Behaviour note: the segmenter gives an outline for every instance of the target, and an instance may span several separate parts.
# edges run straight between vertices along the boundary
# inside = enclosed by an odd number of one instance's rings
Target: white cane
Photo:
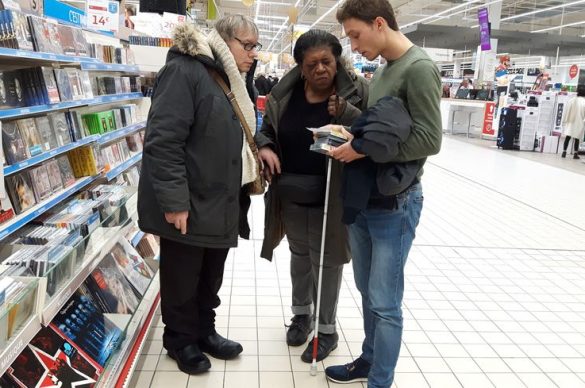
[[[314,330],[312,362],[310,372],[312,376],[316,376],[317,372],[318,335],[319,317],[320,312],[321,296],[322,281],[325,247],[328,211],[330,184],[332,164],[332,159],[327,156],[327,175],[324,209],[320,255],[318,281],[317,296],[315,320]]]

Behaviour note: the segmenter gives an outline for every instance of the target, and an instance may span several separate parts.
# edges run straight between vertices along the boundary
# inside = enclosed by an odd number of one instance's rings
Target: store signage
[[[488,8],[480,8],[478,11],[478,17],[480,32],[480,42],[482,51],[487,51],[491,50],[490,34],[489,21]]]
[[[164,12],[162,18],[161,26],[163,37],[171,38],[173,34],[175,28],[186,21],[186,16],[184,15],[176,14],[172,13]]]
[[[115,1],[99,0],[88,0],[86,4],[87,18],[87,27],[98,30],[111,32],[119,30],[119,3]]]
[[[570,79],[573,79],[578,76],[579,70],[578,66],[574,64],[574,65],[571,66],[569,70],[569,75]]]
[[[483,126],[482,130],[482,134],[491,136],[495,136],[495,131],[493,126],[494,118],[496,103],[494,102],[488,102],[485,104],[484,115]]]
[[[64,22],[71,25],[82,27],[85,23],[85,12],[82,10],[61,2],[57,0],[44,0],[44,12],[45,16],[53,18]]]

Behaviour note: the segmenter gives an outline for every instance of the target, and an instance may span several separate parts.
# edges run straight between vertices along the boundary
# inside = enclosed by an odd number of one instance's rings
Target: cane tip
[[[312,362],[314,363],[312,364],[310,369],[310,373],[312,376],[316,376],[317,374],[317,366],[316,362]]]

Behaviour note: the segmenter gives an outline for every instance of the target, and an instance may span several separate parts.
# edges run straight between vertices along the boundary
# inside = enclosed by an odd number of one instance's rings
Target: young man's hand
[[[329,152],[329,156],[341,162],[345,163],[349,163],[355,160],[360,159],[365,157],[365,155],[356,152],[351,145],[351,141],[349,141]]]
[[[189,215],[188,211],[182,211],[180,212],[169,212],[165,213],[165,218],[167,222],[174,225],[176,229],[180,231],[183,236],[187,233],[187,225],[188,215]]]

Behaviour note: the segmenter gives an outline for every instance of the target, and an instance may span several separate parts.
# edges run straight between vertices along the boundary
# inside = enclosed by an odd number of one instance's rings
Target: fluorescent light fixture
[[[267,51],[270,51],[276,39],[281,32],[285,27],[287,24],[288,20],[285,20],[282,24],[272,40],[270,44],[267,49]],[[302,0],[297,0],[294,6],[296,8],[300,2]]]
[[[441,18],[441,16],[446,14],[450,12],[461,8],[466,7],[472,4],[479,2],[481,0],[471,0],[467,2],[453,7],[452,7],[437,14],[426,17],[410,23],[404,24],[406,25],[401,26],[401,28],[405,28],[414,25],[418,24],[423,23],[426,21],[433,19]],[[501,1],[503,0],[498,0]],[[451,16],[453,15],[448,15]]]
[[[288,20],[288,17],[286,16],[268,15],[260,15],[256,16],[259,18],[266,19],[285,20]]]
[[[501,21],[507,21],[515,19],[526,16],[528,16],[548,11],[552,10],[571,6],[579,4],[585,3],[585,0],[578,0],[580,1],[575,1],[570,3],[562,4],[532,11],[516,15],[511,16],[504,18],[501,19]]]
[[[582,20],[582,21],[571,23],[566,24],[558,26],[552,27],[547,28],[533,31],[530,32],[532,33],[538,33],[545,32],[553,30],[560,29],[566,27],[570,27],[585,24],[585,20]]]
[[[254,20],[257,24],[258,21],[259,15],[259,10],[261,2],[261,0],[256,0],[255,18]]]

